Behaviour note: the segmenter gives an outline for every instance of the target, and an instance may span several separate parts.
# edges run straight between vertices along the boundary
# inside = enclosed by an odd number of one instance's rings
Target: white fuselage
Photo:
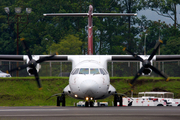
[[[69,78],[69,84],[64,90],[65,93],[74,98],[81,99],[87,99],[85,98],[94,99],[102,99],[107,97],[111,95],[116,91],[114,87],[111,85],[110,84],[110,80],[109,75],[106,69],[96,61],[94,60],[85,60],[76,65],[72,71]]]

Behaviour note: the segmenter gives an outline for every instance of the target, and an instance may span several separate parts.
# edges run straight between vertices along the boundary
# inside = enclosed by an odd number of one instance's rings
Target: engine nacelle
[[[149,68],[145,68],[142,73],[142,75],[151,75],[152,70]]]
[[[27,71],[29,75],[35,75],[32,73],[34,73],[33,69],[29,67],[27,67]],[[41,68],[41,65],[39,63],[36,65],[36,69],[38,73]],[[27,65],[29,63],[29,59],[27,55],[22,58],[26,61]],[[33,55],[32,58],[33,59],[36,61],[39,60],[39,56],[37,56]]]
[[[152,71],[150,68],[145,68],[142,73],[142,75],[149,75],[147,76],[151,75]],[[149,58],[149,55],[140,55],[140,57],[144,60]],[[150,62],[152,66],[153,64],[153,60],[157,59],[156,58],[155,55],[151,61]],[[143,66],[141,61],[140,64],[140,68]]]
[[[34,75],[34,72],[32,68],[28,67],[27,66],[27,71],[29,75]],[[37,64],[36,67],[37,72],[39,72],[40,68],[41,70],[41,65],[39,64]]]

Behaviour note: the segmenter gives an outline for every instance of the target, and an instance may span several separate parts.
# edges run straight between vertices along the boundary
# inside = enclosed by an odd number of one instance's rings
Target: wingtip
[[[124,47],[123,50],[124,52],[126,49],[126,47]]]

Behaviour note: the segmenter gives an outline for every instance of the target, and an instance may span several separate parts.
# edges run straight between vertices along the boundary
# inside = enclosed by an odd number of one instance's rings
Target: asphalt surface
[[[0,107],[0,120],[83,120],[111,120],[180,120],[180,107],[66,107],[46,106],[35,106],[33,107]]]

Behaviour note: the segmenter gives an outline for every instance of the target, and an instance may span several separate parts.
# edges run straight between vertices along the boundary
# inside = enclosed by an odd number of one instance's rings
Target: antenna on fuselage
[[[89,5],[89,9],[88,13],[52,13],[42,14],[45,16],[60,16],[69,17],[73,17],[77,16],[78,17],[82,17],[80,16],[84,17],[88,16],[88,55],[93,55],[93,21],[92,23],[93,19],[92,20],[93,16],[101,16],[99,17],[108,16],[137,16],[137,13],[93,13],[93,6],[91,5]]]

